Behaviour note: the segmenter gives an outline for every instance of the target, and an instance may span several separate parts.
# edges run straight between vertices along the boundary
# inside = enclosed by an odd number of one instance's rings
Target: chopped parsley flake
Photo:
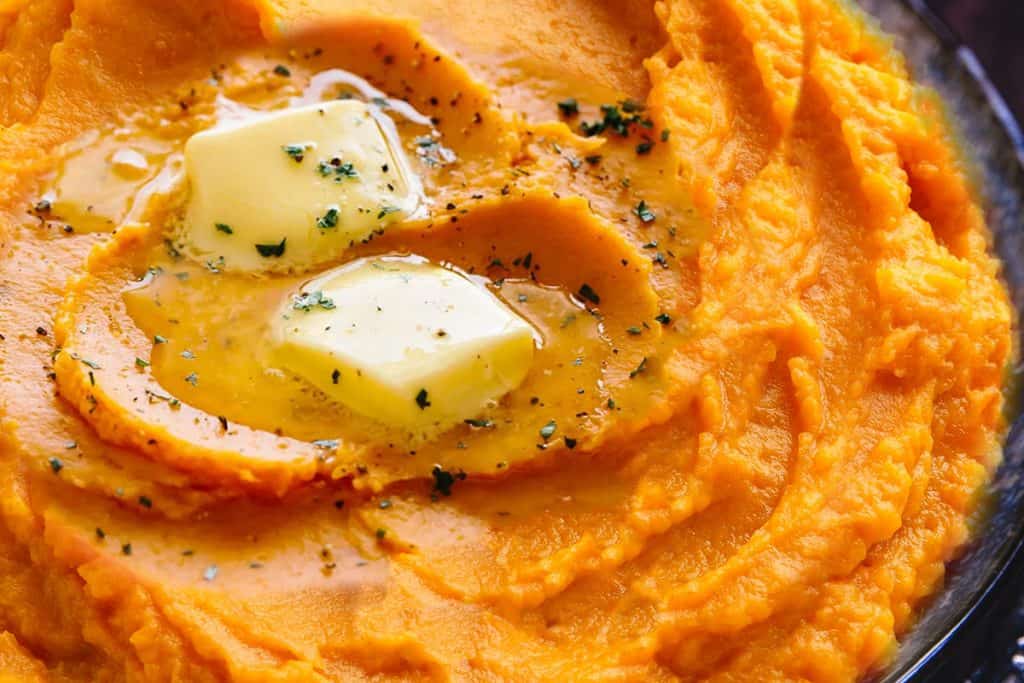
[[[452,486],[458,481],[466,480],[467,476],[465,472],[461,470],[455,473],[444,470],[440,465],[435,465],[432,470],[432,475],[434,479],[434,483],[433,490],[438,493],[446,497],[451,495]]]
[[[230,235],[234,232],[232,228],[227,224],[217,222],[219,223],[215,223],[215,229],[220,232]]]
[[[628,334],[636,336],[642,334],[642,329],[637,326],[632,326],[626,329]]]
[[[647,365],[647,357],[643,357],[637,367],[629,373],[630,380],[634,378],[646,371]]]
[[[492,420],[480,418],[478,419],[468,419],[464,420],[464,423],[472,427],[477,428],[492,428],[495,426]]]
[[[327,161],[321,161],[317,167],[317,172],[324,178],[333,176],[335,181],[339,183],[346,178],[355,178],[359,177],[359,173],[351,162],[342,162],[340,158],[335,157]]]
[[[564,437],[564,442],[566,447],[570,449],[574,449],[577,444],[577,439],[568,437]]]
[[[577,99],[571,97],[560,101],[557,104],[559,111],[563,116],[570,117],[578,115],[579,111]]]
[[[276,258],[280,257],[285,253],[286,243],[286,238],[283,238],[280,243],[274,244],[260,244],[258,243],[254,245],[257,251],[262,257],[269,258],[273,257]]]
[[[377,215],[378,220],[382,219],[388,215],[394,213],[401,211],[400,207],[388,205],[388,206],[382,206]]]
[[[641,200],[634,209],[633,212],[643,223],[651,223],[656,219],[656,215],[649,208],[644,200]]]
[[[336,439],[320,439],[318,440],[314,440],[312,443],[315,447],[327,450],[336,450],[339,445],[339,441]]]
[[[390,500],[386,499],[379,501],[378,507],[383,510],[383,509],[387,509],[391,507],[392,504]]]
[[[327,229],[334,228],[338,225],[339,215],[339,210],[335,207],[330,207],[323,216],[317,218],[316,223],[317,227],[321,229]]]
[[[298,144],[287,144],[282,146],[282,151],[297,163],[301,163],[304,159],[306,151],[310,149],[312,146],[308,143],[302,143]]]
[[[648,154],[652,150],[654,143],[648,140],[646,140],[638,144],[637,143],[635,150],[638,155],[644,155]]]
[[[126,556],[132,556],[132,547],[131,543],[127,543],[122,545],[121,550],[122,554]]]
[[[198,385],[198,376],[194,371],[184,378],[185,381],[194,387]]]
[[[150,366],[150,362],[143,359],[139,357],[135,357],[135,363],[136,367],[141,368],[146,368]]]
[[[583,121],[580,125],[580,129],[584,136],[589,137],[599,135],[607,130],[611,130],[623,137],[628,137],[633,126],[637,125],[647,128],[653,127],[653,122],[649,119],[642,116],[644,106],[632,100],[626,100],[617,104],[605,104],[600,107],[602,119],[590,122]]]
[[[578,294],[580,298],[597,306],[600,302],[600,298],[596,291],[588,284],[584,282],[578,290]]]
[[[148,397],[151,404],[155,401],[166,401],[170,407],[177,408],[181,405],[179,399],[147,389],[145,393]],[[94,398],[92,402],[96,402]]]
[[[59,458],[53,457],[48,460],[51,469],[54,474],[58,474],[62,470],[64,466],[62,461]]]
[[[556,422],[553,420],[551,420],[538,431],[540,435],[546,442],[552,437],[555,432],[557,428]]]
[[[667,325],[671,323],[671,317],[666,313],[661,313],[655,316],[655,320],[663,325]]]
[[[322,291],[318,290],[308,293],[303,293],[293,297],[292,309],[308,312],[315,307],[319,307],[325,310],[331,310],[336,307],[332,299],[324,295]]]
[[[152,501],[149,497],[142,495],[144,496],[139,496],[138,501],[141,506],[146,508],[151,509],[153,505]]]
[[[421,410],[425,409],[431,405],[430,401],[428,399],[428,393],[425,388],[421,388],[417,394],[415,398],[416,403]]]
[[[284,77],[291,77],[291,71],[285,65],[279,64],[274,67],[273,71],[276,75]]]

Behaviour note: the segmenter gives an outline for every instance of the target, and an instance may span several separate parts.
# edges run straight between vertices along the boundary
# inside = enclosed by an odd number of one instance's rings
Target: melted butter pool
[[[416,436],[405,434],[357,414],[331,399],[307,382],[277,366],[269,339],[273,319],[281,305],[297,293],[308,276],[255,277],[218,271],[215,264],[200,266],[164,258],[122,294],[130,316],[153,342],[149,358],[139,358],[140,367],[147,364],[167,394],[208,413],[269,432],[309,441],[343,437],[352,441],[385,442],[398,449],[415,447]],[[610,353],[602,322],[561,290],[525,279],[509,279],[487,288],[538,331],[539,338],[533,367],[521,386],[503,399],[492,402],[482,414],[464,416],[492,423],[494,429],[475,429],[476,433],[512,433],[527,428],[512,421],[511,410],[541,407],[552,414],[571,415],[593,411],[608,400],[603,388],[601,363],[588,361]],[[455,427],[438,439],[441,449],[457,449],[469,425]],[[534,390],[560,374],[560,385],[572,385],[576,389],[543,395]],[[530,441],[536,441],[536,433],[530,424]],[[483,278],[472,278],[482,287]]]

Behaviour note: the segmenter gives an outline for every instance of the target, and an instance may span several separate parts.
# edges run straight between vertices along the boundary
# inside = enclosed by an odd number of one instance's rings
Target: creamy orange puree
[[[238,1],[162,0],[34,0],[0,5],[0,681],[695,680],[851,680],[885,663],[968,534],[978,495],[998,457],[1003,371],[1012,355],[1010,311],[980,210],[934,99],[913,86],[902,60],[852,9],[832,0],[516,0]],[[263,335],[270,312],[314,272],[252,277],[186,258],[173,237],[188,190],[181,171],[184,141],[223,119],[338,97],[366,98],[388,117],[424,186],[425,211],[346,251],[345,257],[416,254],[472,274],[535,328],[543,340],[525,382],[470,423],[419,441],[347,411],[272,365]]]

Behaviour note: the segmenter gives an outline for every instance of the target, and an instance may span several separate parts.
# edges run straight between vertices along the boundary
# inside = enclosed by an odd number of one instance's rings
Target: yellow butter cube
[[[487,290],[455,272],[415,258],[380,258],[357,260],[317,278],[286,303],[275,319],[273,334],[280,364],[354,411],[417,436],[430,435],[479,414],[486,405],[518,386],[527,375],[534,353],[534,329]]]
[[[181,242],[185,251],[197,259],[218,262],[224,269],[248,271],[301,270],[335,259],[352,244],[409,215],[419,203],[415,182],[402,153],[388,139],[368,105],[358,100],[328,102],[278,111],[198,133],[187,141],[185,154],[190,193]]]

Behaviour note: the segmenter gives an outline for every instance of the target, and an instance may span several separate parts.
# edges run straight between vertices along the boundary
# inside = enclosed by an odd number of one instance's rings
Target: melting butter
[[[370,258],[348,263],[308,283],[282,307],[274,323],[273,336],[280,365],[301,376],[329,396],[361,414],[419,435],[428,435],[478,415],[487,404],[518,386],[528,373],[534,354],[534,329],[484,288],[453,271],[413,258]]]
[[[399,148],[386,135],[378,115],[367,103],[353,100],[320,103],[268,113],[204,131],[190,138],[184,149],[190,193],[180,244],[198,260],[215,260],[226,270],[259,271],[303,270],[338,258],[346,249],[410,215],[420,202],[412,173]]]

